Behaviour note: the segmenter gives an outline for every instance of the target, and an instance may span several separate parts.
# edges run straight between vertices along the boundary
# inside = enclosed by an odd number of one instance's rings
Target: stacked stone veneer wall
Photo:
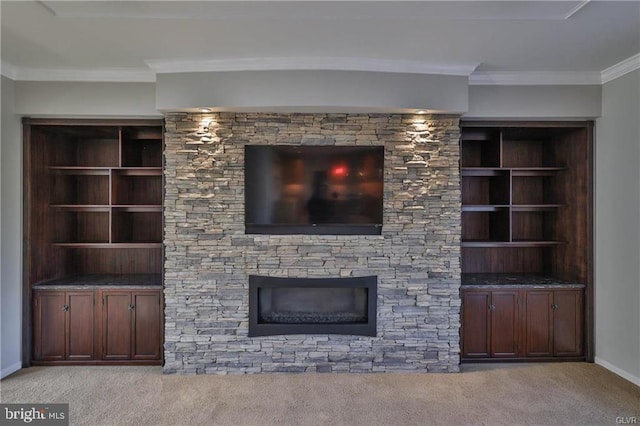
[[[165,344],[165,373],[210,374],[292,371],[372,372],[405,371],[457,372],[459,363],[460,287],[460,235],[461,231],[459,157],[459,117],[380,114],[257,114],[235,113],[203,114],[171,113],[166,115],[165,152]],[[384,224],[381,236],[277,235],[246,235],[244,229],[244,148],[245,144],[289,144],[384,145]],[[299,335],[248,338],[248,274],[294,277],[341,277],[378,275],[377,337],[326,335]]]

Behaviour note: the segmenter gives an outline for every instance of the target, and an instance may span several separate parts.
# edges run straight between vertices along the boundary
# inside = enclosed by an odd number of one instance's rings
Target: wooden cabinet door
[[[519,305],[518,301],[519,295],[519,290],[511,290],[507,291],[491,291],[490,313],[490,340],[491,356],[496,357],[516,357],[519,352],[519,334],[520,326]]]
[[[153,291],[141,291],[132,293],[132,301],[134,308],[132,311],[132,328],[133,332],[132,337],[132,359],[139,360],[157,360],[161,358],[162,326],[162,300],[160,291],[155,290]]]
[[[583,336],[582,335],[583,312],[582,303],[582,290],[554,290],[553,319],[553,344],[555,356],[581,356],[583,352],[582,347]]]
[[[66,303],[69,308],[66,314],[67,318],[66,355],[67,360],[92,360],[95,356],[95,293],[92,291],[79,291],[66,293]]]
[[[162,324],[162,290],[107,290],[102,292],[102,331],[102,359],[107,360],[161,360]]]
[[[526,335],[525,350],[526,356],[531,357],[549,357],[553,355],[553,312],[552,308],[553,302],[553,291],[549,290],[526,290],[526,304],[525,331]]]
[[[102,310],[101,314],[102,326],[102,358],[105,360],[129,360],[131,357],[131,311],[133,308],[130,291],[122,291],[111,290],[102,292]]]
[[[35,292],[34,301],[34,359],[39,361],[90,360],[95,359],[95,314],[94,291],[65,292],[44,290]]]
[[[34,326],[33,330],[34,346],[34,360],[60,361],[65,359],[66,313],[68,308],[66,304],[66,296],[64,292],[54,291],[39,291],[34,293]]]
[[[490,320],[489,314],[490,300],[490,291],[462,290],[462,356],[470,358],[482,358],[490,356],[490,338],[489,334]]]

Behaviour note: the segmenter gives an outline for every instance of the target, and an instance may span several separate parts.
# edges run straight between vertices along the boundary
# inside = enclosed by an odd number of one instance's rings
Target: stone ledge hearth
[[[208,374],[277,372],[385,372],[396,371],[455,372],[459,370],[460,284],[460,232],[459,117],[448,115],[351,114],[170,113],[165,116],[165,304],[165,373]],[[288,235],[246,235],[244,231],[244,144],[290,144],[383,145],[385,149],[383,230],[380,236]],[[249,309],[249,275],[306,278],[377,276],[377,337],[342,335],[291,335],[248,337]]]

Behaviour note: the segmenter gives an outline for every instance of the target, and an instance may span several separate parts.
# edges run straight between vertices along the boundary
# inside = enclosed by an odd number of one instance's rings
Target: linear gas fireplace
[[[288,278],[257,276],[251,275],[249,279],[249,336],[281,335],[286,334],[340,334],[376,336],[377,276],[341,278]]]

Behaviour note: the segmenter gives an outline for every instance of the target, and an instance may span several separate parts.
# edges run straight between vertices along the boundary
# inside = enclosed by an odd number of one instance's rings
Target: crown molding
[[[547,72],[491,72],[475,71],[469,77],[469,85],[600,85],[606,83],[636,70],[640,69],[640,52],[600,72],[594,71],[569,71]]]
[[[82,70],[76,69],[37,68],[17,67],[4,61],[2,64],[2,75],[17,81],[46,81],[69,82],[156,82],[155,72],[145,69],[119,68],[113,68]]]
[[[157,73],[215,72],[228,71],[258,71],[281,70],[327,70],[350,71],[390,72],[417,74],[440,74],[458,76],[469,76],[480,63],[436,64],[419,61],[395,60],[386,60],[370,58],[332,57],[270,57],[268,58],[250,58],[203,60],[149,60],[145,61],[148,66]]]
[[[634,71],[640,69],[640,52],[606,69],[601,72],[601,83],[603,84],[618,78],[626,74]]]
[[[5,61],[0,62],[2,76],[17,81],[103,82],[156,82],[156,73],[243,71],[290,70],[330,70],[411,73],[418,74],[437,74],[469,77],[469,85],[600,85],[616,79],[628,73],[640,69],[640,52],[602,71],[508,72],[475,71],[479,63],[434,64],[418,61],[386,60],[363,58],[304,57],[298,58],[251,58],[214,60],[172,61],[151,60],[145,61],[150,69],[114,68],[85,70],[71,69],[47,69],[19,67]]]
[[[539,72],[488,72],[476,71],[469,76],[469,85],[572,85],[601,85],[601,79],[600,72],[596,71],[559,71],[553,72],[549,71]]]
[[[570,18],[587,5],[592,0],[584,0],[580,2],[565,15],[564,19],[568,19]]]
[[[13,65],[4,61],[0,62],[1,75],[6,77],[12,80],[17,80],[17,68]]]
[[[318,20],[334,20],[338,19],[361,20],[388,18],[401,19],[409,21],[445,20],[561,20],[569,18],[587,4],[590,0],[552,1],[537,1],[481,2],[442,1],[405,1],[359,0],[348,2],[338,0],[312,1],[286,0],[277,2],[267,1],[230,1],[220,0],[198,1],[185,4],[178,2],[158,1],[151,5],[140,4],[132,5],[125,1],[84,1],[49,1],[39,0],[34,2],[50,15],[57,18],[92,19],[191,19],[215,21],[273,19]]]

